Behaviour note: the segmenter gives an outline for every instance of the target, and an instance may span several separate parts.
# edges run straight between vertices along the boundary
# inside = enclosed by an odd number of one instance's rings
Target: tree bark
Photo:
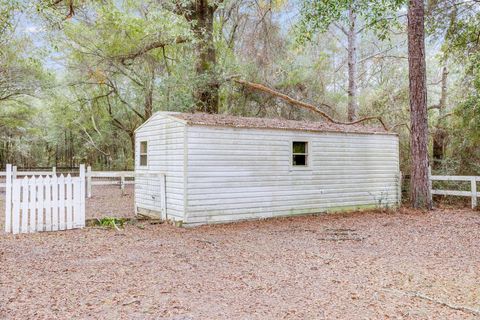
[[[130,139],[130,143],[132,152],[132,158],[134,162],[135,160],[135,132],[133,131],[129,132],[128,133]]]
[[[442,165],[443,161],[445,157],[445,145],[447,137],[447,133],[444,127],[445,121],[445,116],[447,96],[447,85],[448,71],[446,66],[444,66],[442,71],[441,90],[441,95],[438,107],[439,111],[439,118],[433,137],[433,169],[440,169]]]
[[[194,96],[196,103],[196,110],[209,113],[218,113],[219,96],[218,92],[219,86],[215,73],[216,59],[216,51],[214,45],[213,33],[214,15],[217,5],[209,3],[209,0],[195,0],[194,9],[188,20],[196,20],[192,25],[193,31],[197,41],[197,52],[196,73],[199,79],[199,83],[195,89]]]
[[[152,116],[153,112],[153,95],[154,89],[155,75],[155,71],[153,63],[148,63],[147,66],[148,71],[149,75],[145,83],[145,95],[144,110],[144,114],[145,120],[149,119]]]
[[[356,26],[357,18],[355,10],[352,5],[350,5],[349,12],[349,25],[347,37],[348,39],[348,121],[354,121],[358,119],[358,108],[359,110],[357,95],[357,33]]]
[[[411,199],[413,208],[432,209],[432,204],[429,184],[428,163],[428,121],[426,101],[427,101],[426,80],[425,42],[424,19],[424,5],[423,0],[409,0],[408,11],[408,32],[409,72],[411,135]]]

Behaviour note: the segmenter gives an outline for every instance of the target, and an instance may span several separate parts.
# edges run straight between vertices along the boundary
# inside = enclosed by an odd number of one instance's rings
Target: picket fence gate
[[[33,176],[21,178],[16,178],[13,173],[11,165],[7,165],[6,176],[6,208],[5,231],[14,234],[21,233],[63,230],[77,228],[81,228],[85,226],[85,169],[84,165],[80,165],[80,172],[78,177],[72,177],[69,173],[66,177],[62,174],[58,178],[56,174],[41,176]]]

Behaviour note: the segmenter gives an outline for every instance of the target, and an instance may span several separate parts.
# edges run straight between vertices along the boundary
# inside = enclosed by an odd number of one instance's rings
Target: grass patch
[[[127,221],[127,219],[123,218],[107,217],[103,217],[105,218],[97,219],[98,223],[98,226],[105,228],[109,228],[114,229],[114,228],[120,231],[120,228],[123,228],[125,224]]]

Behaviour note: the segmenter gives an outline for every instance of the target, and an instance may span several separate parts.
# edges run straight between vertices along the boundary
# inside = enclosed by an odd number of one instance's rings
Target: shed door
[[[167,217],[166,212],[166,178],[165,174],[161,173],[147,172],[149,173],[136,174],[135,178],[136,194],[136,204],[139,212],[143,211],[140,209],[148,209],[148,214],[166,221]]]

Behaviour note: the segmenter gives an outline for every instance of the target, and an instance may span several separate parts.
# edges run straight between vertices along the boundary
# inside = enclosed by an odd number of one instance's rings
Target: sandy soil
[[[303,217],[184,229],[163,225],[140,224],[127,226],[123,232],[91,228],[63,232],[0,236],[0,319],[8,319],[300,319],[475,319],[473,310],[453,310],[451,306],[480,310],[480,213],[467,210],[437,210],[431,213],[402,211],[392,213],[361,213]],[[432,302],[415,294],[436,300]],[[449,307],[436,302],[448,303]]]

